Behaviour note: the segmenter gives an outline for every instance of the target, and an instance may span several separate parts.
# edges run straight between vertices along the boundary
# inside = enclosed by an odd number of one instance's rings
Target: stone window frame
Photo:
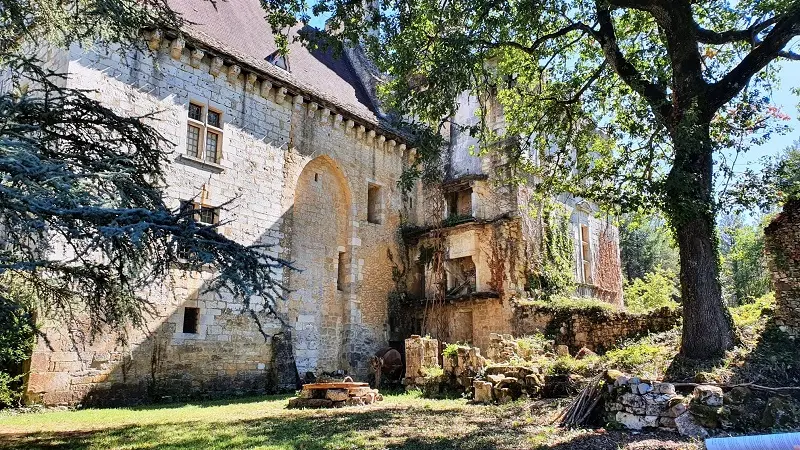
[[[191,341],[194,340],[205,340],[207,337],[209,321],[208,320],[208,312],[204,306],[205,302],[198,301],[196,298],[192,300],[187,300],[178,306],[171,321],[176,325],[175,331],[173,335],[173,344],[180,344],[185,340]],[[183,333],[183,325],[185,318],[185,314],[186,308],[198,308],[197,323],[197,333]]]
[[[375,225],[380,225],[384,223],[384,213],[385,209],[384,190],[385,186],[383,184],[369,180],[367,183],[367,213],[366,222]],[[374,208],[371,193],[373,192],[377,192],[377,199],[374,203]]]
[[[591,230],[589,224],[578,224],[578,228],[580,256],[580,271],[583,283],[586,284],[592,284],[593,281],[592,276],[592,266],[591,235]]]
[[[191,97],[186,101],[185,126],[185,133],[183,137],[182,147],[179,153],[179,159],[198,165],[204,169],[221,172],[223,167],[219,164],[223,158],[223,151],[225,132],[226,115],[223,108],[206,99]],[[208,158],[207,139],[209,134],[215,135],[217,139],[214,158]],[[198,136],[195,154],[189,154],[190,128],[197,129]],[[194,118],[190,116],[192,106],[200,107],[200,119]],[[216,126],[209,123],[210,113],[216,114],[218,118]]]
[[[180,200],[180,211],[185,212],[189,208],[194,212],[192,215],[196,223],[201,226],[212,226],[219,225],[222,208],[219,206],[213,206],[209,204],[192,200]],[[179,247],[178,254],[178,262],[183,263],[187,262],[187,254],[183,252],[187,251],[187,248],[182,251]],[[210,211],[212,222],[206,222],[202,220],[202,214]],[[218,231],[222,232],[221,227],[217,227]]]

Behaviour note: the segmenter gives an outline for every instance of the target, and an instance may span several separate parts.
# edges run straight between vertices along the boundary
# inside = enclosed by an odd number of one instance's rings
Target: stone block
[[[474,392],[474,401],[478,403],[492,403],[493,401],[492,391],[493,387],[491,382],[481,381],[477,380],[473,382]]]
[[[698,402],[707,406],[718,407],[723,405],[723,392],[721,388],[717,386],[707,385],[697,385],[693,391],[693,402]]]
[[[623,412],[617,412],[616,415],[615,420],[627,429],[638,430],[645,428],[654,428],[658,426],[658,416],[648,416]]]
[[[331,400],[335,402],[348,400],[349,394],[347,389],[328,389],[325,394],[325,398]]]

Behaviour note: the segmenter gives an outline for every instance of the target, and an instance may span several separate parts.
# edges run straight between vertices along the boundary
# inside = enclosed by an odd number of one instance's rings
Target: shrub
[[[442,353],[444,357],[452,358],[453,359],[457,358],[459,345],[456,343],[452,344],[448,344],[444,349]]]
[[[519,301],[519,305],[526,305],[538,307],[550,310],[556,312],[571,312],[575,311],[604,313],[614,311],[613,305],[597,299],[580,297],[573,297],[555,296],[548,300],[525,300]]]
[[[751,326],[758,324],[761,319],[764,312],[772,308],[775,302],[774,293],[770,292],[756,299],[751,303],[744,304],[740,306],[731,308],[730,309],[733,320],[736,326],[740,328]]]
[[[0,291],[0,407],[15,405],[21,396],[22,384],[22,363],[29,358],[33,348],[35,331],[32,313],[28,307],[2,295],[7,292]],[[4,287],[8,290],[8,284]]]
[[[624,295],[627,308],[630,312],[639,313],[645,313],[652,310],[667,307],[673,308],[679,305],[674,299],[678,297],[679,293],[676,284],[676,275],[672,272],[658,267],[655,271],[647,273],[644,278],[635,280],[627,284],[624,289]]]

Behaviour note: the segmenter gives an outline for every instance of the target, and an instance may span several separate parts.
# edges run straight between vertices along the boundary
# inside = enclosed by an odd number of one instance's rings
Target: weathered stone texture
[[[536,305],[519,303],[514,305],[513,320],[513,334],[519,336],[533,335],[537,332],[543,332],[553,338],[557,344],[567,345],[572,352],[576,352],[585,347],[594,351],[602,351],[615,347],[622,340],[640,335],[672,329],[679,323],[681,315],[680,310],[665,308],[646,314],[633,314],[622,311],[607,311],[598,309],[576,310],[567,313]]]
[[[800,200],[791,200],[784,205],[783,212],[778,215],[765,230],[765,253],[775,292],[776,305],[773,317],[775,324],[792,338],[800,338]]]
[[[91,51],[76,47],[53,56],[69,75],[68,86],[93,90],[92,95],[120,113],[130,115],[156,114],[150,121],[173,145],[166,168],[169,205],[178,208],[180,200],[193,200],[214,206],[232,202],[221,212],[222,233],[244,244],[267,244],[271,255],[293,261],[306,272],[276,273],[294,291],[281,312],[294,328],[293,341],[298,366],[303,372],[343,369],[357,376],[367,375],[367,355],[386,346],[387,296],[393,285],[387,251],[397,252],[394,234],[399,225],[400,195],[396,187],[408,151],[356,126],[348,127],[348,118],[336,120],[331,111],[295,94],[293,101],[285,87],[271,86],[266,79],[229,68],[230,64],[170,43],[167,39],[153,41],[161,51],[151,54],[99,46]],[[156,306],[146,330],[130,330],[124,345],[112,331],[91,339],[86,328],[66,330],[59,322],[45,322],[43,329],[53,349],[41,339],[33,353],[27,399],[52,404],[119,403],[264,392],[293,384],[284,367],[273,367],[272,335],[281,331],[281,324],[265,315],[262,298],[250,300],[268,335],[264,336],[250,317],[240,314],[244,307],[242,300],[221,292],[203,292],[212,272],[188,273],[176,268],[167,282],[144,293]],[[216,165],[185,158],[188,102],[197,101],[223,112],[222,158]],[[381,186],[381,223],[367,222],[367,191],[370,184]],[[184,307],[200,308],[197,333],[182,333]],[[341,277],[338,265],[341,258],[346,263]]]

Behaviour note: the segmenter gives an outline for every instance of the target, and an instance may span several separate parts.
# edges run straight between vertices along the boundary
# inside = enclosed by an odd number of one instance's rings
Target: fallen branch
[[[561,427],[573,427],[585,425],[586,421],[599,403],[602,397],[601,383],[603,378],[603,374],[599,374],[593,378],[574,400],[554,419],[553,423],[559,421]]]
[[[738,387],[746,387],[750,389],[773,393],[779,394],[788,392],[789,393],[795,392],[800,393],[800,387],[770,387],[759,385],[752,383],[733,384],[711,383],[677,382],[663,381],[663,383],[669,383],[673,385],[677,388],[682,387],[695,387],[701,385],[705,385],[716,386],[725,389],[732,389]]]

